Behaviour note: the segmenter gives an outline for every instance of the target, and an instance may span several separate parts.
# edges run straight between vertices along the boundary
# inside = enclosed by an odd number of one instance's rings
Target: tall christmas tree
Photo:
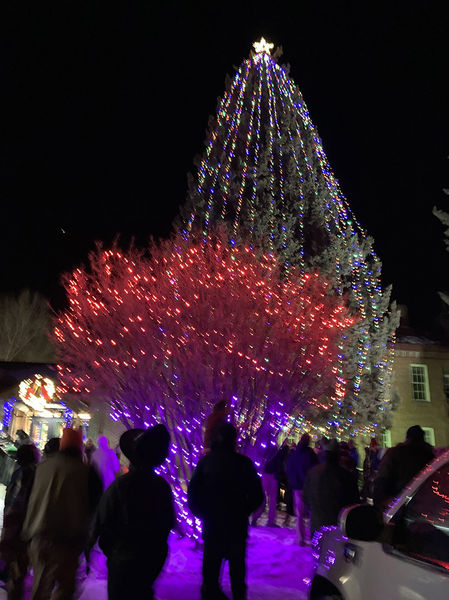
[[[373,240],[368,237],[352,213],[326,158],[322,144],[300,91],[271,53],[273,46],[261,38],[248,59],[243,62],[218,105],[217,115],[210,124],[206,148],[195,177],[190,182],[188,200],[182,214],[182,230],[185,236],[200,231],[206,237],[210,228],[218,224],[226,225],[231,244],[238,244],[243,240],[253,240],[265,250],[278,256],[282,264],[283,276],[288,280],[292,266],[303,272],[317,269],[331,281],[333,292],[343,297],[358,322],[347,334],[345,354],[340,356],[340,367],[349,383],[346,395],[328,415],[326,426],[339,432],[372,432],[389,425],[391,402],[389,393],[395,332],[399,318],[395,305],[390,306],[390,288],[383,290],[381,283],[381,264],[373,249]]]

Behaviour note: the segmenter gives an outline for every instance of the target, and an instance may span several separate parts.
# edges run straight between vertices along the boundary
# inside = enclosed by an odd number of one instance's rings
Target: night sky
[[[284,49],[280,63],[290,63],[290,74],[302,92],[335,174],[359,222],[375,238],[375,248],[383,263],[383,284],[393,283],[393,298],[409,306],[411,321],[422,332],[434,330],[442,305],[436,291],[449,288],[449,253],[445,252],[442,226],[432,214],[433,205],[449,210],[449,199],[441,190],[449,185],[449,2],[363,1],[220,2],[142,1],[102,2],[91,0],[22,3],[3,0],[0,7],[1,47],[0,72],[2,107],[0,114],[1,265],[0,291],[15,291],[26,287],[42,292],[56,309],[63,306],[64,293],[59,283],[61,274],[84,262],[97,239],[109,243],[118,233],[125,244],[133,235],[139,245],[152,236],[166,236],[185,196],[187,173],[194,170],[193,158],[202,152],[209,113],[215,113],[217,97],[223,93],[225,77],[248,56],[252,43],[262,35]]]

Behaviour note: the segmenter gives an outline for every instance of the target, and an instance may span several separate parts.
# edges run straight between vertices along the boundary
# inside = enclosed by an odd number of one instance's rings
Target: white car
[[[386,511],[382,517],[371,505],[357,505],[343,510],[339,518],[339,527],[324,527],[315,536],[314,554],[318,562],[310,585],[309,596],[311,600],[449,600],[449,451],[434,461],[419,474]]]

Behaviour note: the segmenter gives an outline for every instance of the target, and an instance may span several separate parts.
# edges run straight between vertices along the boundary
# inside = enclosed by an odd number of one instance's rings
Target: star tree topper
[[[254,42],[253,44],[256,54],[265,53],[269,55],[271,54],[271,50],[273,49],[274,45],[273,43],[270,43],[266,41],[264,37],[261,37],[260,41],[258,42]]]

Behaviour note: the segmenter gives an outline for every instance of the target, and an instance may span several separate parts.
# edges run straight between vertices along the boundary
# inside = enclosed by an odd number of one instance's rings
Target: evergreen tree
[[[241,240],[249,239],[262,246],[264,251],[275,253],[282,264],[283,277],[289,278],[292,265],[304,272],[317,269],[332,283],[333,293],[343,296],[357,320],[348,337],[345,354],[340,356],[340,367],[349,383],[347,395],[328,416],[328,426],[341,431],[373,430],[390,425],[390,385],[395,330],[400,319],[395,304],[390,305],[391,288],[383,290],[381,283],[381,264],[373,248],[373,242],[354,217],[331,169],[301,93],[284,68],[270,54],[271,46],[262,38],[248,60],[244,61],[219,101],[216,117],[210,122],[205,151],[195,176],[190,179],[188,200],[181,214],[181,229],[185,236],[199,230],[205,237],[211,226],[225,223],[231,243],[239,244]]]
[[[433,213],[440,221],[446,228],[444,232],[444,239],[447,251],[449,251],[449,213],[441,210],[434,207],[433,209]],[[439,292],[441,299],[449,306],[449,294],[446,292]],[[449,196],[449,190],[443,189],[444,193]]]

